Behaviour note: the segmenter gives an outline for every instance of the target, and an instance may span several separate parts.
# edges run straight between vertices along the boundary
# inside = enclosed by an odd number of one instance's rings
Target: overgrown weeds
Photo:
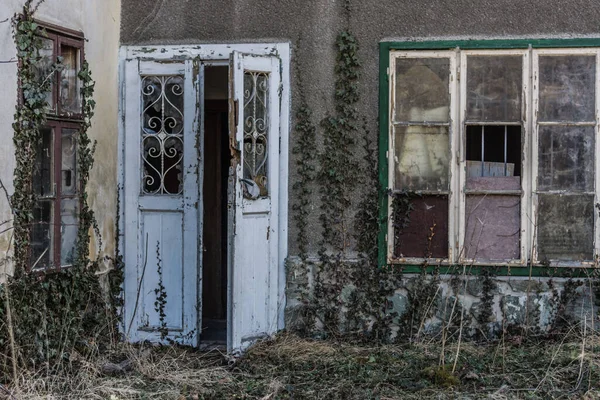
[[[525,341],[518,340],[481,343],[462,343],[460,351],[456,351],[457,343],[445,344],[445,364],[440,364],[440,343],[424,342],[390,345],[362,345],[345,342],[312,340],[285,333],[255,345],[240,359],[233,361],[218,351],[200,352],[186,348],[123,344],[94,359],[77,354],[71,354],[72,373],[57,375],[22,372],[19,378],[19,392],[11,394],[17,399],[66,399],[75,398],[98,399],[325,399],[450,399],[454,398],[497,399],[598,398],[600,394],[600,336],[572,330],[559,340],[531,336]],[[451,371],[457,353],[456,370]],[[4,386],[9,392],[12,386]]]

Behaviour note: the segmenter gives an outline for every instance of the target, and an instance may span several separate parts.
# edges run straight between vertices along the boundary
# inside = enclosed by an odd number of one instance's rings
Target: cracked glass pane
[[[466,224],[464,257],[481,261],[505,261],[513,259],[520,259],[520,196],[500,195],[489,196],[481,195],[466,196]],[[520,186],[517,181],[516,188]]]
[[[470,179],[481,177],[516,177],[517,182],[520,180],[522,151],[521,144],[521,126],[470,125],[466,127],[466,153],[467,175],[467,185]]]
[[[593,257],[594,225],[594,195],[571,195],[539,194],[539,201],[537,235],[538,261],[552,260],[573,261],[591,261]]]
[[[575,122],[594,121],[595,117],[595,89],[596,71],[595,56],[586,56],[572,55],[570,56],[539,56],[539,103],[538,120],[543,121],[571,121]]]
[[[53,89],[55,80],[51,77],[52,71],[52,67],[55,60],[54,57],[54,40],[46,38],[41,38],[42,48],[40,48],[39,53],[40,58],[33,67],[36,75],[40,83],[46,81],[50,81],[49,91],[45,93],[45,99],[50,110],[54,110],[55,106],[52,96]]]
[[[53,133],[51,128],[40,128],[41,136],[41,142],[36,153],[36,163],[34,167],[33,180],[33,192],[39,197],[50,197],[54,196],[54,192],[53,162],[54,158],[53,145]]]
[[[395,150],[394,157],[396,169],[395,178],[395,189],[399,189],[412,191],[431,190],[448,191],[449,182],[449,142],[448,127],[404,126],[397,126],[394,128],[395,134]]]
[[[395,101],[394,121],[416,121],[449,122],[449,107],[450,103],[449,84],[449,58],[396,58]]]
[[[448,258],[448,196],[413,196],[410,200],[410,210],[405,218],[401,221],[394,221],[394,233],[395,237],[394,256],[398,258],[408,257],[425,258]]]
[[[594,148],[595,144],[594,137],[595,128],[586,126],[539,126],[539,149],[538,186],[540,190],[592,191],[594,187]]]
[[[62,139],[61,146],[62,144],[61,177],[61,193],[64,195],[72,195],[77,193],[76,164],[76,151],[77,145],[76,140],[77,130],[64,128],[62,131]]]
[[[60,84],[59,99],[62,113],[79,114],[82,112],[81,106],[82,107],[80,95],[80,86],[78,76],[80,68],[80,49],[71,46],[61,45],[61,55],[63,58],[63,68],[60,74]]]
[[[479,121],[521,121],[522,70],[522,56],[469,56],[467,63],[467,119]]]
[[[77,240],[79,209],[79,202],[77,198],[66,198],[61,200],[61,205],[60,209],[61,213],[61,265],[63,266],[72,264],[74,262],[75,252],[75,245]]]
[[[33,210],[33,222],[31,232],[31,265],[33,269],[51,266],[53,258],[53,249],[52,245],[53,241],[53,201],[38,201]]]

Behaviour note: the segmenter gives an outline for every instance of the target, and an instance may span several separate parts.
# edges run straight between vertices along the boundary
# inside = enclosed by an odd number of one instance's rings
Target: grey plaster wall
[[[327,112],[332,110],[335,51],[334,43],[336,35],[347,26],[357,37],[361,46],[360,55],[363,68],[361,109],[367,118],[374,141],[378,131],[377,119],[378,103],[378,42],[388,39],[483,38],[600,36],[600,8],[596,0],[422,0],[418,1],[390,0],[343,1],[336,0],[123,0],[122,7],[121,40],[123,44],[184,44],[218,42],[290,41],[292,45],[292,110],[303,94],[314,111],[314,123],[318,123]],[[318,210],[319,200],[315,198],[310,232],[319,231]],[[290,228],[290,255],[298,251],[294,244],[295,232],[292,222]],[[290,164],[290,187],[296,177],[293,154]],[[319,236],[312,234],[311,238],[314,251]],[[350,13],[345,10],[345,3],[350,3]],[[290,146],[295,145],[292,131]],[[290,200],[293,205],[294,194],[291,190]]]

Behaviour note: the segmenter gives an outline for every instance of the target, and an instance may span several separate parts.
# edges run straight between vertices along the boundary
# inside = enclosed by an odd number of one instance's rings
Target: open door
[[[201,313],[198,308],[198,273],[201,260],[198,243],[199,239],[199,178],[197,141],[198,123],[198,94],[194,64],[192,60],[166,63],[129,59],[125,68],[125,123],[124,174],[125,311],[123,316],[127,341],[175,342],[195,346],[198,342],[198,326]]]
[[[234,51],[230,58],[230,146],[232,154],[232,165],[230,172],[229,222],[231,243],[229,247],[229,274],[228,351],[241,351],[258,339],[269,335],[277,331],[278,315],[278,277],[279,177],[280,93],[281,81],[280,70],[281,60],[276,56],[258,56]]]

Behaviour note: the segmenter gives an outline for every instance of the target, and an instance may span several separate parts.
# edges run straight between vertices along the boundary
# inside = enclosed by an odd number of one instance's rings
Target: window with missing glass
[[[598,123],[598,48],[534,48],[521,42],[518,49],[395,50],[389,51],[389,107],[387,137],[388,148],[386,161],[388,188],[387,262],[415,264],[427,260],[440,263],[463,263],[489,265],[526,265],[530,260],[539,265],[585,265],[595,263],[600,244],[598,237],[598,213],[593,210],[598,202],[599,173],[596,159]]]
[[[83,60],[83,34],[51,25],[40,24],[40,36],[43,45],[40,51],[40,60],[37,66],[37,75],[40,80],[51,81],[51,90],[46,94],[47,108],[47,123],[40,131],[41,140],[38,145],[33,178],[33,194],[37,200],[32,214],[34,219],[31,229],[31,240],[30,263],[32,269],[45,269],[71,265],[74,261],[79,219],[80,206],[79,201],[80,192],[77,165],[77,141],[82,115],[82,109],[79,74]],[[57,62],[61,65],[58,69],[52,67]]]

